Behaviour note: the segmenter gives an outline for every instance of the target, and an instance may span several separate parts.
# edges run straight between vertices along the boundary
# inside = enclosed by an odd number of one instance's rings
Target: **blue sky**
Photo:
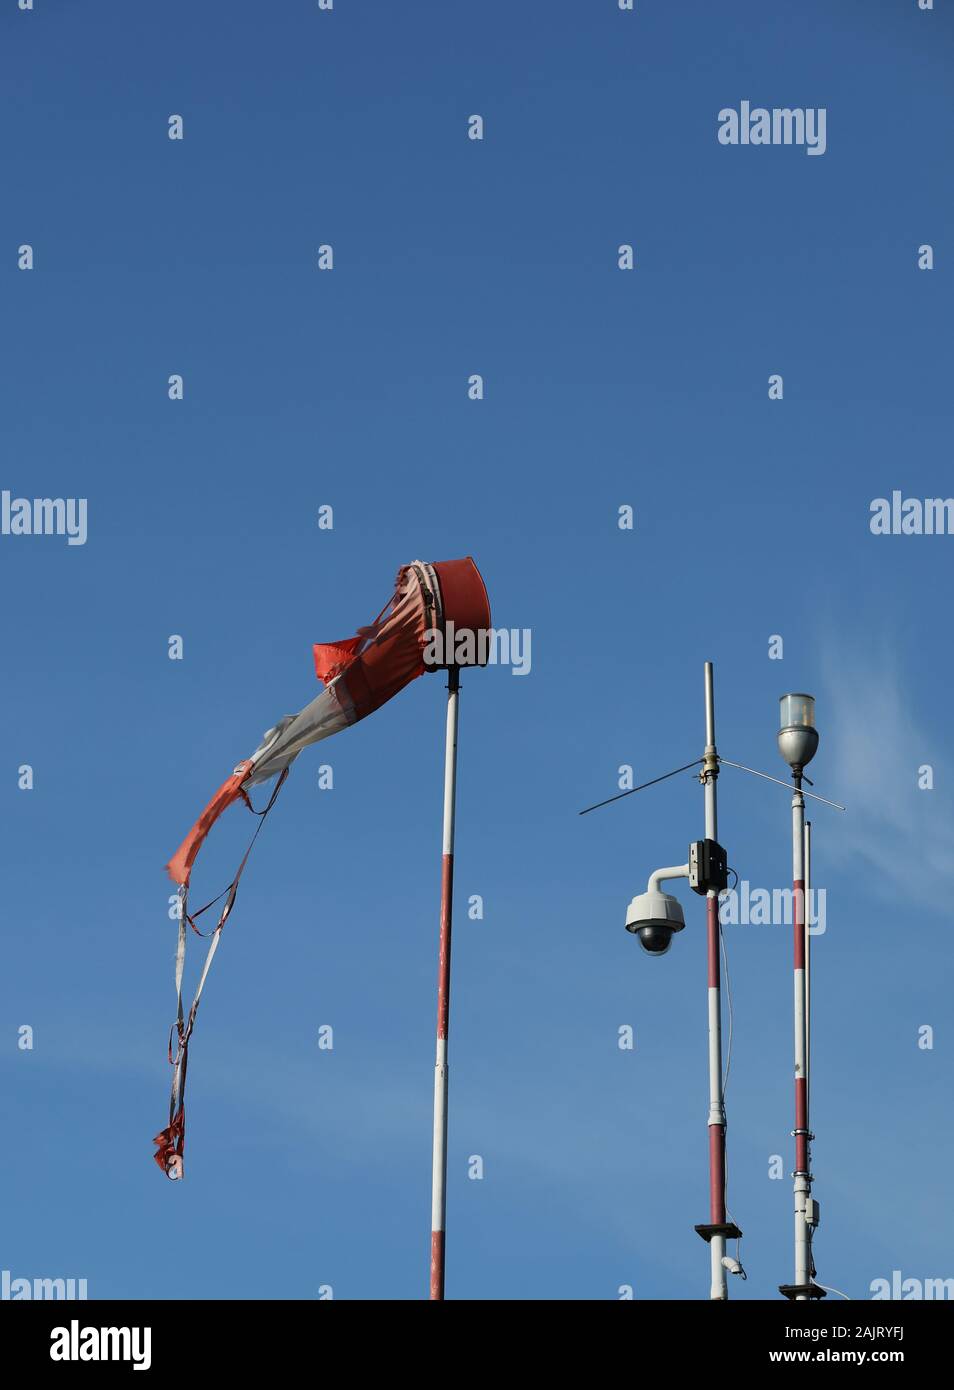
[[[950,537],[872,537],[867,521],[873,497],[951,495],[950,349],[954,18],[949,5],[708,2],[438,3],[151,4],[38,2],[1,15],[5,145],[2,487],[17,495],[87,497],[89,541],[0,536],[4,613],[3,750],[4,966],[0,976],[0,1088],[8,1131],[1,1266],[22,1277],[87,1277],[91,1297],[284,1298],[422,1298],[427,1278],[444,683],[426,676],[370,720],[300,758],[256,849],[205,995],[191,1055],[186,1183],[166,1184],[150,1157],[166,1113],[174,935],[163,865],[211,793],[268,726],[316,694],[310,643],[344,637],[379,611],[401,562],[475,555],[500,626],[532,629],[532,673],[492,668],[463,677],[451,1053],[447,1296],[481,1298],[706,1297],[707,1256],[692,1227],[707,1218],[704,906],[682,888],[689,927],[664,961],[649,960],[622,928],[627,900],[702,832],[702,795],[687,774],[580,821],[577,809],[614,792],[621,763],[650,778],[702,752],[702,662],[715,661],[719,743],[725,756],[785,775],[773,744],[780,693],[813,690],[822,742],[812,776],[850,812],[815,812],[815,882],[827,889],[827,933],[816,941],[813,1089],[819,1280],[862,1298],[875,1277],[951,1277],[951,946]],[[735,1032],[729,1095],[729,1205],[746,1234],[733,1297],[770,1298],[791,1273],[791,940],[784,927],[727,927]],[[727,769],[720,782],[720,836],[742,878],[771,888],[791,878],[787,795]],[[719,145],[718,110],[753,105],[827,108],[827,152]],[[244,849],[250,818],[235,808],[214,832],[195,876],[197,898],[219,891]],[[619,244],[635,246],[635,271],[616,269]],[[319,244],[334,245],[334,271],[315,269]],[[474,892],[486,902],[482,923],[460,910]],[[318,791],[317,765],[332,762],[335,789]],[[635,1027],[636,1051],[617,1049],[619,1025]],[[466,139],[470,114],[484,115],[484,141]],[[167,660],[169,634],[184,636],[184,661]],[[166,139],[170,114],[184,116],[185,140]],[[185,376],[184,400],[167,399],[169,374]],[[35,270],[15,268],[21,244],[34,246]],[[935,270],[917,270],[921,244],[934,245]],[[334,505],[334,531],[316,528],[320,505]],[[331,1023],[335,1050],[318,1051],[318,1027]],[[473,372],[485,376],[485,400],[467,398]],[[784,375],[784,400],[768,400],[770,374]]]

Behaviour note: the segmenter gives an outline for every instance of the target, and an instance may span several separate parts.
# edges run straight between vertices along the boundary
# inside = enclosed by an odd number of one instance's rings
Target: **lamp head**
[[[800,773],[815,755],[820,739],[814,723],[814,697],[804,693],[791,693],[780,697],[780,724],[777,740],[780,755],[796,773]]]

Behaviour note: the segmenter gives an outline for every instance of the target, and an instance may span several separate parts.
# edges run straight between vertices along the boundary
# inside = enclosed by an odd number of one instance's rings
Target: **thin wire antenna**
[[[719,761],[735,768],[745,771],[781,786],[791,791],[791,785],[787,782],[746,766],[727,759],[719,754]],[[802,794],[844,812],[847,808],[839,803],[830,800],[812,792],[808,792],[803,789]]]
[[[612,803],[688,770],[698,766],[704,761],[701,757],[683,766],[645,783],[581,810],[578,814],[583,815],[591,811]]]

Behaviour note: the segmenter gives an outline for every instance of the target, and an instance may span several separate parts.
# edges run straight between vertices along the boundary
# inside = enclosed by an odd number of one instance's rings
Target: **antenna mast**
[[[719,889],[711,885],[706,889],[708,1016],[709,1096],[708,1131],[710,1194],[709,1224],[695,1227],[701,1237],[710,1244],[710,1300],[727,1300],[726,1236],[740,1237],[741,1233],[736,1225],[727,1223],[725,1157],[726,1116],[724,1103],[721,1000]],[[717,785],[719,762],[715,740],[715,719],[712,663],[705,662],[705,681],[706,744],[700,778],[703,782],[705,801],[705,842],[718,844]]]

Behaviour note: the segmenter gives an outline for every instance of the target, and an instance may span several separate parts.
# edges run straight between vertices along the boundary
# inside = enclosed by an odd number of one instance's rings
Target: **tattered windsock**
[[[487,663],[491,619],[487,591],[475,562],[469,557],[460,560],[410,563],[399,570],[393,595],[375,620],[347,640],[313,646],[315,671],[327,688],[296,715],[287,715],[266,732],[258,749],[238,765],[209,802],[167,866],[169,876],[179,887],[179,926],[175,973],[177,1016],[169,1036],[169,1060],[173,1067],[169,1124],[156,1138],[156,1161],[170,1179],[182,1178],[185,1131],[184,1098],[189,1044],[202,991],[251,849],[295,758],[304,748],[343,730],[374,712],[424,671]],[[239,798],[259,817],[259,824],[230,885],[195,914],[188,911],[188,891],[191,872],[201,846],[221,814]],[[195,919],[224,898],[224,905],[216,922],[194,999],[186,1016],[183,1009],[182,984],[188,928],[202,936]],[[255,812],[248,794],[250,788],[278,776],[265,809]]]

